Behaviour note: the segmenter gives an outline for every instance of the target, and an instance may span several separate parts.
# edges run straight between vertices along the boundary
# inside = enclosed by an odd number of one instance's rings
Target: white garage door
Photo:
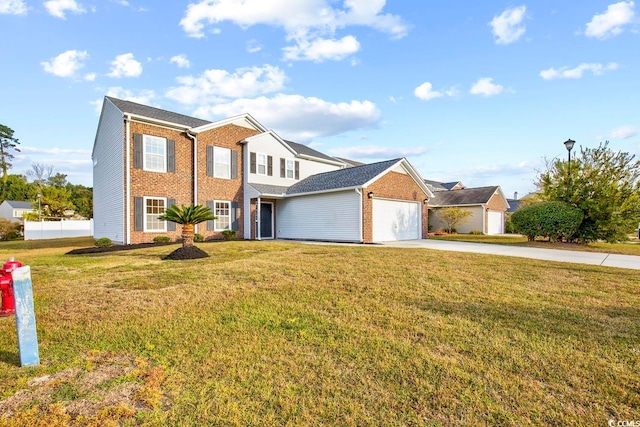
[[[504,234],[504,227],[503,212],[495,211],[488,211],[488,225],[487,229],[489,235],[500,234]]]
[[[412,202],[392,200],[374,199],[372,213],[373,237],[373,241],[385,241],[404,240],[421,239],[421,217],[420,204],[416,202]]]

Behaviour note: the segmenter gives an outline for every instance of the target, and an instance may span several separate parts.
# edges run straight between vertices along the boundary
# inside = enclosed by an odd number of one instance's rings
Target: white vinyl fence
[[[50,239],[72,237],[93,236],[93,220],[67,220],[63,221],[24,221],[24,240],[29,240]]]

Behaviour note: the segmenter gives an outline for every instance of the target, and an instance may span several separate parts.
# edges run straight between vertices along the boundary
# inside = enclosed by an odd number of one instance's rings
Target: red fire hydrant
[[[17,268],[22,266],[21,262],[15,261],[12,256],[4,265],[0,272],[0,288],[2,299],[0,312],[0,316],[7,316],[15,314],[15,305],[13,287],[12,272]]]

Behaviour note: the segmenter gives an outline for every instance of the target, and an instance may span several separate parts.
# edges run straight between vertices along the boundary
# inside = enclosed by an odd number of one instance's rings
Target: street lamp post
[[[568,140],[564,142],[564,144],[568,152],[568,178],[569,186],[568,184],[569,190],[571,187],[571,151],[575,143],[575,141],[571,139],[568,139]]]
[[[38,204],[38,221],[41,221],[41,198],[42,194],[40,193],[37,194]]]

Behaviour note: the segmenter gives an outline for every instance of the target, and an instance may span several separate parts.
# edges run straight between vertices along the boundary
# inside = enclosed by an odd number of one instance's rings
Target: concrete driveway
[[[381,246],[411,248],[421,248],[450,251],[500,255],[544,260],[562,262],[605,266],[640,270],[640,256],[623,255],[591,252],[549,249],[520,247],[516,246],[463,242],[458,242],[439,240],[424,239],[418,240],[382,242]]]

